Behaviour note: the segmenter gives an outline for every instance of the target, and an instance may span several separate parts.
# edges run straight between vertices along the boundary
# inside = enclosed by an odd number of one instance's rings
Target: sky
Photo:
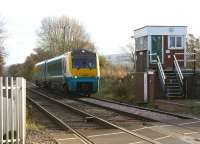
[[[31,53],[36,46],[37,37],[36,32],[39,29],[42,19],[47,16],[61,16],[66,15],[79,21],[85,28],[101,54],[114,54],[123,52],[125,46],[134,40],[130,38],[133,34],[133,30],[146,25],[184,25],[188,26],[188,33],[192,33],[196,36],[200,36],[200,21],[199,17],[200,13],[200,0],[0,0],[0,14],[3,18],[5,22],[5,27],[7,31],[7,38],[5,43],[6,51],[8,55],[6,59],[6,65],[9,65],[24,62],[25,58]]]

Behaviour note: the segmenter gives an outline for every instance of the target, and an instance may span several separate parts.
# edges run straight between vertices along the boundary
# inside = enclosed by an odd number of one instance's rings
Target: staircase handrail
[[[183,86],[183,84],[184,78],[181,70],[176,57],[177,56],[173,55],[174,61],[174,66],[176,71],[178,75],[178,77],[181,83],[182,88]]]
[[[166,78],[161,62],[159,56],[157,56],[157,62],[159,74],[160,74],[163,85],[164,87]]]
[[[157,56],[157,53],[149,53],[150,61],[153,63],[157,63],[157,60],[153,60],[152,57],[153,56]]]

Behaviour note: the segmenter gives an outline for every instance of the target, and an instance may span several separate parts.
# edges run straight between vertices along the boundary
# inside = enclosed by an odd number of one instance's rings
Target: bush
[[[112,100],[116,100],[118,101],[131,103],[134,102],[134,94],[135,88],[134,75],[129,73],[127,69],[123,67],[117,67],[110,65],[111,66],[107,66],[101,69],[101,73],[100,90],[96,97],[99,97]]]

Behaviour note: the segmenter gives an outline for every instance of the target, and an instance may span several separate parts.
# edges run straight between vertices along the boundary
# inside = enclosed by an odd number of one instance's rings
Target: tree
[[[135,47],[133,43],[129,43],[124,47],[122,47],[122,50],[126,52],[129,57],[129,58],[131,62],[132,71],[134,72],[136,69],[136,58],[135,51]]]
[[[94,45],[90,40],[89,36],[88,35],[85,31],[82,25],[79,24],[76,20],[68,18],[69,17],[63,16],[61,17],[47,17],[42,20],[40,29],[39,29],[37,33],[38,37],[36,49],[35,47],[34,51],[34,55],[33,53],[28,56],[23,64],[12,65],[8,70],[8,73],[17,76],[23,76],[28,79],[31,79],[33,75],[34,69],[34,65],[38,62],[51,58],[64,53],[71,50],[75,48],[85,48],[89,49],[93,51],[95,50],[95,46]]]
[[[2,18],[0,16],[0,75],[2,75],[4,62],[5,53],[4,50],[4,45],[5,35],[5,31],[4,24],[5,24]]]
[[[78,23],[77,21],[66,16],[61,16],[63,17],[47,17],[42,20],[40,29],[37,33],[38,37],[37,45],[37,49],[34,50],[39,54],[38,52],[40,52],[44,55],[46,52],[46,57],[53,57],[62,54],[75,48],[86,48],[92,50],[96,49],[95,48],[94,44],[90,41],[90,39],[88,35],[85,31],[83,26]]]
[[[199,36],[197,39],[193,34],[188,34],[187,39],[186,46],[187,44],[187,50],[185,50],[189,53],[191,53],[195,52],[197,54],[195,55],[196,57],[195,56],[196,62],[196,67],[200,68],[200,40]],[[187,56],[187,58],[189,58],[193,59],[193,56]],[[191,67],[193,67],[193,64],[191,63],[188,65]]]

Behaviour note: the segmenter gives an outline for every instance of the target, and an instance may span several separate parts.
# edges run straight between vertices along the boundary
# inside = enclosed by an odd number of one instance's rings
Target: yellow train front
[[[99,87],[100,72],[99,67],[99,62],[97,54],[84,49],[77,49],[67,54],[67,64],[65,81],[67,85],[66,86],[67,90],[71,92],[76,92],[80,94],[86,95],[90,95],[91,93],[95,93],[98,91]]]

